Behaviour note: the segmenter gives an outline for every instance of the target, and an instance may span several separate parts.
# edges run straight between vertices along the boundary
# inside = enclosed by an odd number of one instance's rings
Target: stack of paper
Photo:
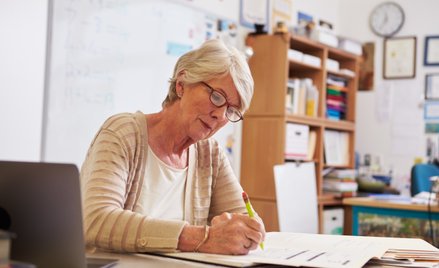
[[[371,259],[368,263],[370,265],[391,266],[402,267],[417,267],[421,268],[423,267],[428,268],[439,267],[439,252],[435,250],[398,249],[390,249],[380,258],[375,258]]]

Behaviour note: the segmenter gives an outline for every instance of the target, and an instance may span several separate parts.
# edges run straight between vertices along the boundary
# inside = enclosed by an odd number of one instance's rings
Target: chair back
[[[431,184],[430,177],[435,176],[439,176],[439,167],[433,164],[417,164],[412,167],[411,172],[411,195],[413,196],[420,192],[424,191],[429,192],[431,189]]]

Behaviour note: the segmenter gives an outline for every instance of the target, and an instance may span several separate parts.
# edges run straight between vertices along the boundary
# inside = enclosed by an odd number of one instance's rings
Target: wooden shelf
[[[252,205],[264,221],[267,231],[278,231],[278,224],[273,166],[292,161],[285,159],[286,127],[288,123],[307,125],[316,135],[315,151],[312,160],[315,166],[319,221],[319,231],[323,233],[323,212],[326,206],[342,206],[342,198],[338,195],[323,192],[323,179],[322,172],[327,167],[336,167],[325,164],[324,155],[324,140],[325,130],[334,130],[348,133],[348,145],[349,163],[336,168],[352,168],[354,164],[355,116],[355,104],[358,81],[358,57],[350,53],[318,43],[305,37],[285,34],[250,36],[245,43],[253,48],[254,54],[250,59],[249,63],[255,83],[254,96],[249,110],[246,114],[243,123],[241,169],[241,184],[246,190],[252,200]],[[289,78],[311,79],[319,94],[317,110],[317,116],[312,117],[303,115],[290,114],[286,111],[285,104],[287,97],[287,83]],[[334,121],[326,118],[326,80],[328,73],[347,79],[346,94],[346,120]],[[294,49],[306,54],[321,58],[322,67],[317,67],[298,61],[288,59],[288,49]],[[340,72],[334,72],[326,70],[325,63],[328,58],[338,61],[341,69],[352,70],[356,75],[352,77]]]
[[[348,75],[342,72],[338,71],[327,70],[327,73],[330,74],[340,77],[344,78],[348,80],[355,79],[355,76]]]
[[[337,121],[328,119],[324,118],[326,119],[323,119],[323,125],[328,129],[338,130],[345,131],[353,132],[355,129],[355,123],[353,122],[341,120],[342,121]]]
[[[293,60],[289,60],[290,68],[293,68],[299,70],[306,70],[317,71],[321,71],[322,69],[323,68],[319,67],[305,63],[299,61]]]
[[[331,194],[325,193],[323,194],[318,196],[318,203],[321,205],[342,205],[343,201],[344,200],[337,195],[335,194]]]
[[[295,115],[287,114],[285,118],[286,120],[286,122],[293,123],[302,124],[306,124],[312,126],[322,126],[323,124],[323,122],[321,118],[317,117],[303,116],[299,115]]]

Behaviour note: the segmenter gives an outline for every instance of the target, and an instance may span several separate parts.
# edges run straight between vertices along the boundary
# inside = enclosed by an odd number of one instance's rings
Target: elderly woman
[[[118,114],[108,119],[98,132],[90,147],[81,171],[81,177],[84,193],[84,214],[85,234],[88,247],[128,252],[167,251],[194,251],[223,254],[246,254],[264,240],[265,230],[260,218],[251,218],[247,215],[242,197],[242,190],[223,151],[216,141],[210,137],[229,121],[237,122],[243,119],[242,114],[249,106],[253,91],[253,79],[244,57],[235,49],[227,46],[219,40],[209,40],[198,49],[185,53],[177,62],[170,83],[169,91],[160,112],[151,114],[135,113]]]

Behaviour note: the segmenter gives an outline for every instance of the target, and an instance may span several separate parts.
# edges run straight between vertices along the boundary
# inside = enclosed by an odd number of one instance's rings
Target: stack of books
[[[329,75],[327,79],[327,87],[326,110],[326,115],[328,119],[335,120],[342,120],[346,119],[346,113],[347,103],[346,99],[347,89],[347,82],[345,79],[334,76]]]
[[[350,197],[355,196],[358,188],[358,183],[356,182],[357,172],[355,169],[335,169],[324,176],[323,187],[324,191],[329,192],[336,193],[344,197]]]

